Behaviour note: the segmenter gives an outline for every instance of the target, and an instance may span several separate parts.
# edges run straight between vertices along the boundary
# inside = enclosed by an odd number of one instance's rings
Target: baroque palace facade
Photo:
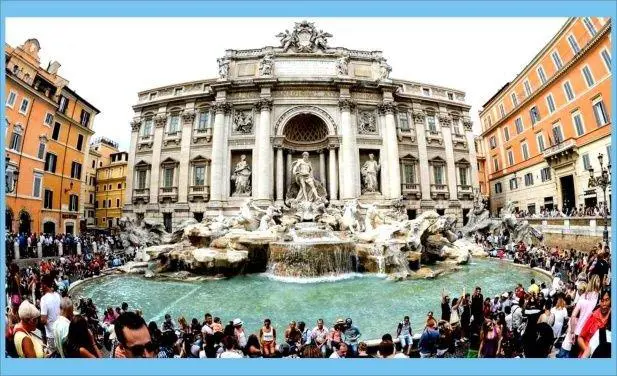
[[[246,50],[227,50],[223,58],[218,59],[219,78],[176,84],[140,92],[134,109],[128,167],[124,214],[139,221],[147,217],[162,222],[169,229],[189,217],[200,220],[205,216],[236,214],[239,207],[250,197],[258,205],[283,204],[289,199],[287,190],[299,164],[293,162],[305,157],[311,164],[310,174],[326,189],[328,202],[337,204],[353,198],[387,207],[399,201],[405,204],[409,218],[429,209],[458,217],[460,226],[470,208],[477,181],[476,153],[465,94],[459,90],[390,78],[391,69],[380,51],[362,51],[330,47],[328,43],[329,34],[315,28],[314,24],[304,21],[296,24],[292,31],[279,34],[280,46]]]
[[[604,166],[610,164],[612,127],[610,112],[612,100],[611,47],[611,18],[582,17],[568,19],[557,33],[522,71],[487,102],[480,113],[482,131],[479,151],[482,191],[490,194],[490,210],[496,215],[510,199],[517,209],[534,214],[542,210],[578,208],[602,203],[604,199],[595,188],[588,188],[589,168],[600,171],[599,154],[603,155]],[[607,200],[610,206],[610,186],[607,192]]]

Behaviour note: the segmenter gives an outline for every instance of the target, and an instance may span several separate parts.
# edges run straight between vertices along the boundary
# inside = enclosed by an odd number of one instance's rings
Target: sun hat
[[[241,319],[237,318],[233,320],[233,326],[239,326],[243,325],[243,321]]]
[[[343,324],[346,322],[341,318],[337,318],[336,320],[336,324]]]
[[[509,294],[506,292],[504,292],[501,296],[504,298],[508,298]]]

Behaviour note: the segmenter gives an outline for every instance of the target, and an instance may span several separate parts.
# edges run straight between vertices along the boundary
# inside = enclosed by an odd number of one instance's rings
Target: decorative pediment
[[[149,169],[151,166],[151,164],[143,160],[140,160],[139,162],[134,165],[135,169]]]
[[[168,157],[160,163],[162,167],[163,166],[169,166],[173,167],[179,165],[179,161],[176,160],[169,157]]]
[[[211,160],[208,158],[201,155],[198,155],[194,157],[189,161],[193,164],[204,163],[209,164]]]
[[[408,154],[400,158],[401,162],[416,163],[418,160],[418,158],[411,154]]]
[[[435,157],[428,161],[432,165],[445,165],[446,163],[446,161],[440,157],[438,156]]]
[[[465,158],[461,158],[455,162],[456,165],[462,167],[466,167],[470,166],[470,163]]]

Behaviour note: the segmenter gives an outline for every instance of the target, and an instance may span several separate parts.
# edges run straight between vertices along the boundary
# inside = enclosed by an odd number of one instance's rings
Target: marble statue
[[[349,231],[353,234],[360,231],[361,227],[358,218],[358,201],[355,199],[346,202],[343,208],[343,213],[340,219],[339,227],[341,231]]]
[[[382,63],[380,65],[380,79],[389,79],[389,75],[392,69],[392,67],[384,61],[382,61]]]
[[[292,173],[296,182],[300,185],[300,189],[296,197],[296,201],[303,201],[312,202],[317,201],[320,197],[315,186],[315,182],[313,176],[313,168],[311,163],[308,158],[310,153],[304,152],[301,158],[292,163]]]
[[[361,173],[363,180],[363,193],[379,193],[379,187],[377,175],[378,175],[380,168],[380,164],[374,160],[374,154],[370,153],[369,156],[369,160],[366,161],[361,169]]]
[[[342,56],[337,60],[336,64],[337,74],[340,75],[344,76],[348,75],[348,59],[346,56]]]
[[[286,52],[293,47],[296,52],[308,53],[313,52],[318,49],[327,50],[327,38],[332,37],[332,34],[316,29],[313,22],[303,21],[296,23],[292,32],[286,30],[276,35],[280,40],[280,45],[284,52]]]
[[[272,54],[268,53],[262,58],[262,59],[259,64],[259,68],[260,76],[270,76],[272,75],[273,67],[273,61]]]
[[[282,216],[281,209],[273,205],[269,205],[267,209],[262,209],[258,207],[251,201],[251,208],[259,213],[263,214],[260,219],[258,231],[267,231],[276,225],[275,218]]]
[[[289,32],[289,30],[285,30],[285,32],[282,32],[276,35],[280,39],[281,47],[285,52],[290,48],[293,43],[295,43],[295,35]]]
[[[236,165],[232,175],[232,179],[235,183],[235,188],[234,192],[231,196],[243,196],[250,195],[251,191],[250,178],[252,173],[251,169],[246,159],[246,155],[240,155],[240,161]]]
[[[220,58],[216,60],[219,66],[219,67],[218,71],[220,80],[221,79],[226,79],[228,78],[229,70],[229,60],[226,58]]]
[[[319,32],[314,33],[314,41],[315,47],[324,49],[324,51],[327,47],[327,39],[328,37],[332,37],[332,34],[325,32],[324,31],[320,29]]]

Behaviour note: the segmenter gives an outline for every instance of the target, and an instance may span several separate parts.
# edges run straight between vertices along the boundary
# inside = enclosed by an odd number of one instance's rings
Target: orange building
[[[481,135],[486,161],[486,177],[490,190],[490,210],[497,214],[507,201],[512,201],[516,209],[536,213],[543,209],[560,209],[594,205],[604,200],[594,189],[588,189],[589,167],[599,171],[598,155],[603,153],[605,164],[610,157],[611,109],[611,22],[609,18],[584,17],[569,19],[557,33],[521,72],[494,95],[483,107],[480,113],[482,131]],[[610,190],[606,196],[610,205]]]
[[[5,44],[6,66],[7,154],[10,159],[7,170],[10,185],[13,180],[12,171],[20,171],[12,193],[7,194],[7,226],[11,231],[55,233],[59,232],[78,233],[80,217],[79,205],[82,182],[85,178],[82,169],[89,140],[93,132],[94,116],[100,112],[68,87],[68,81],[57,74],[60,64],[54,61],[45,69],[41,68],[38,53],[41,47],[36,39],[29,39],[22,46],[15,48]]]

